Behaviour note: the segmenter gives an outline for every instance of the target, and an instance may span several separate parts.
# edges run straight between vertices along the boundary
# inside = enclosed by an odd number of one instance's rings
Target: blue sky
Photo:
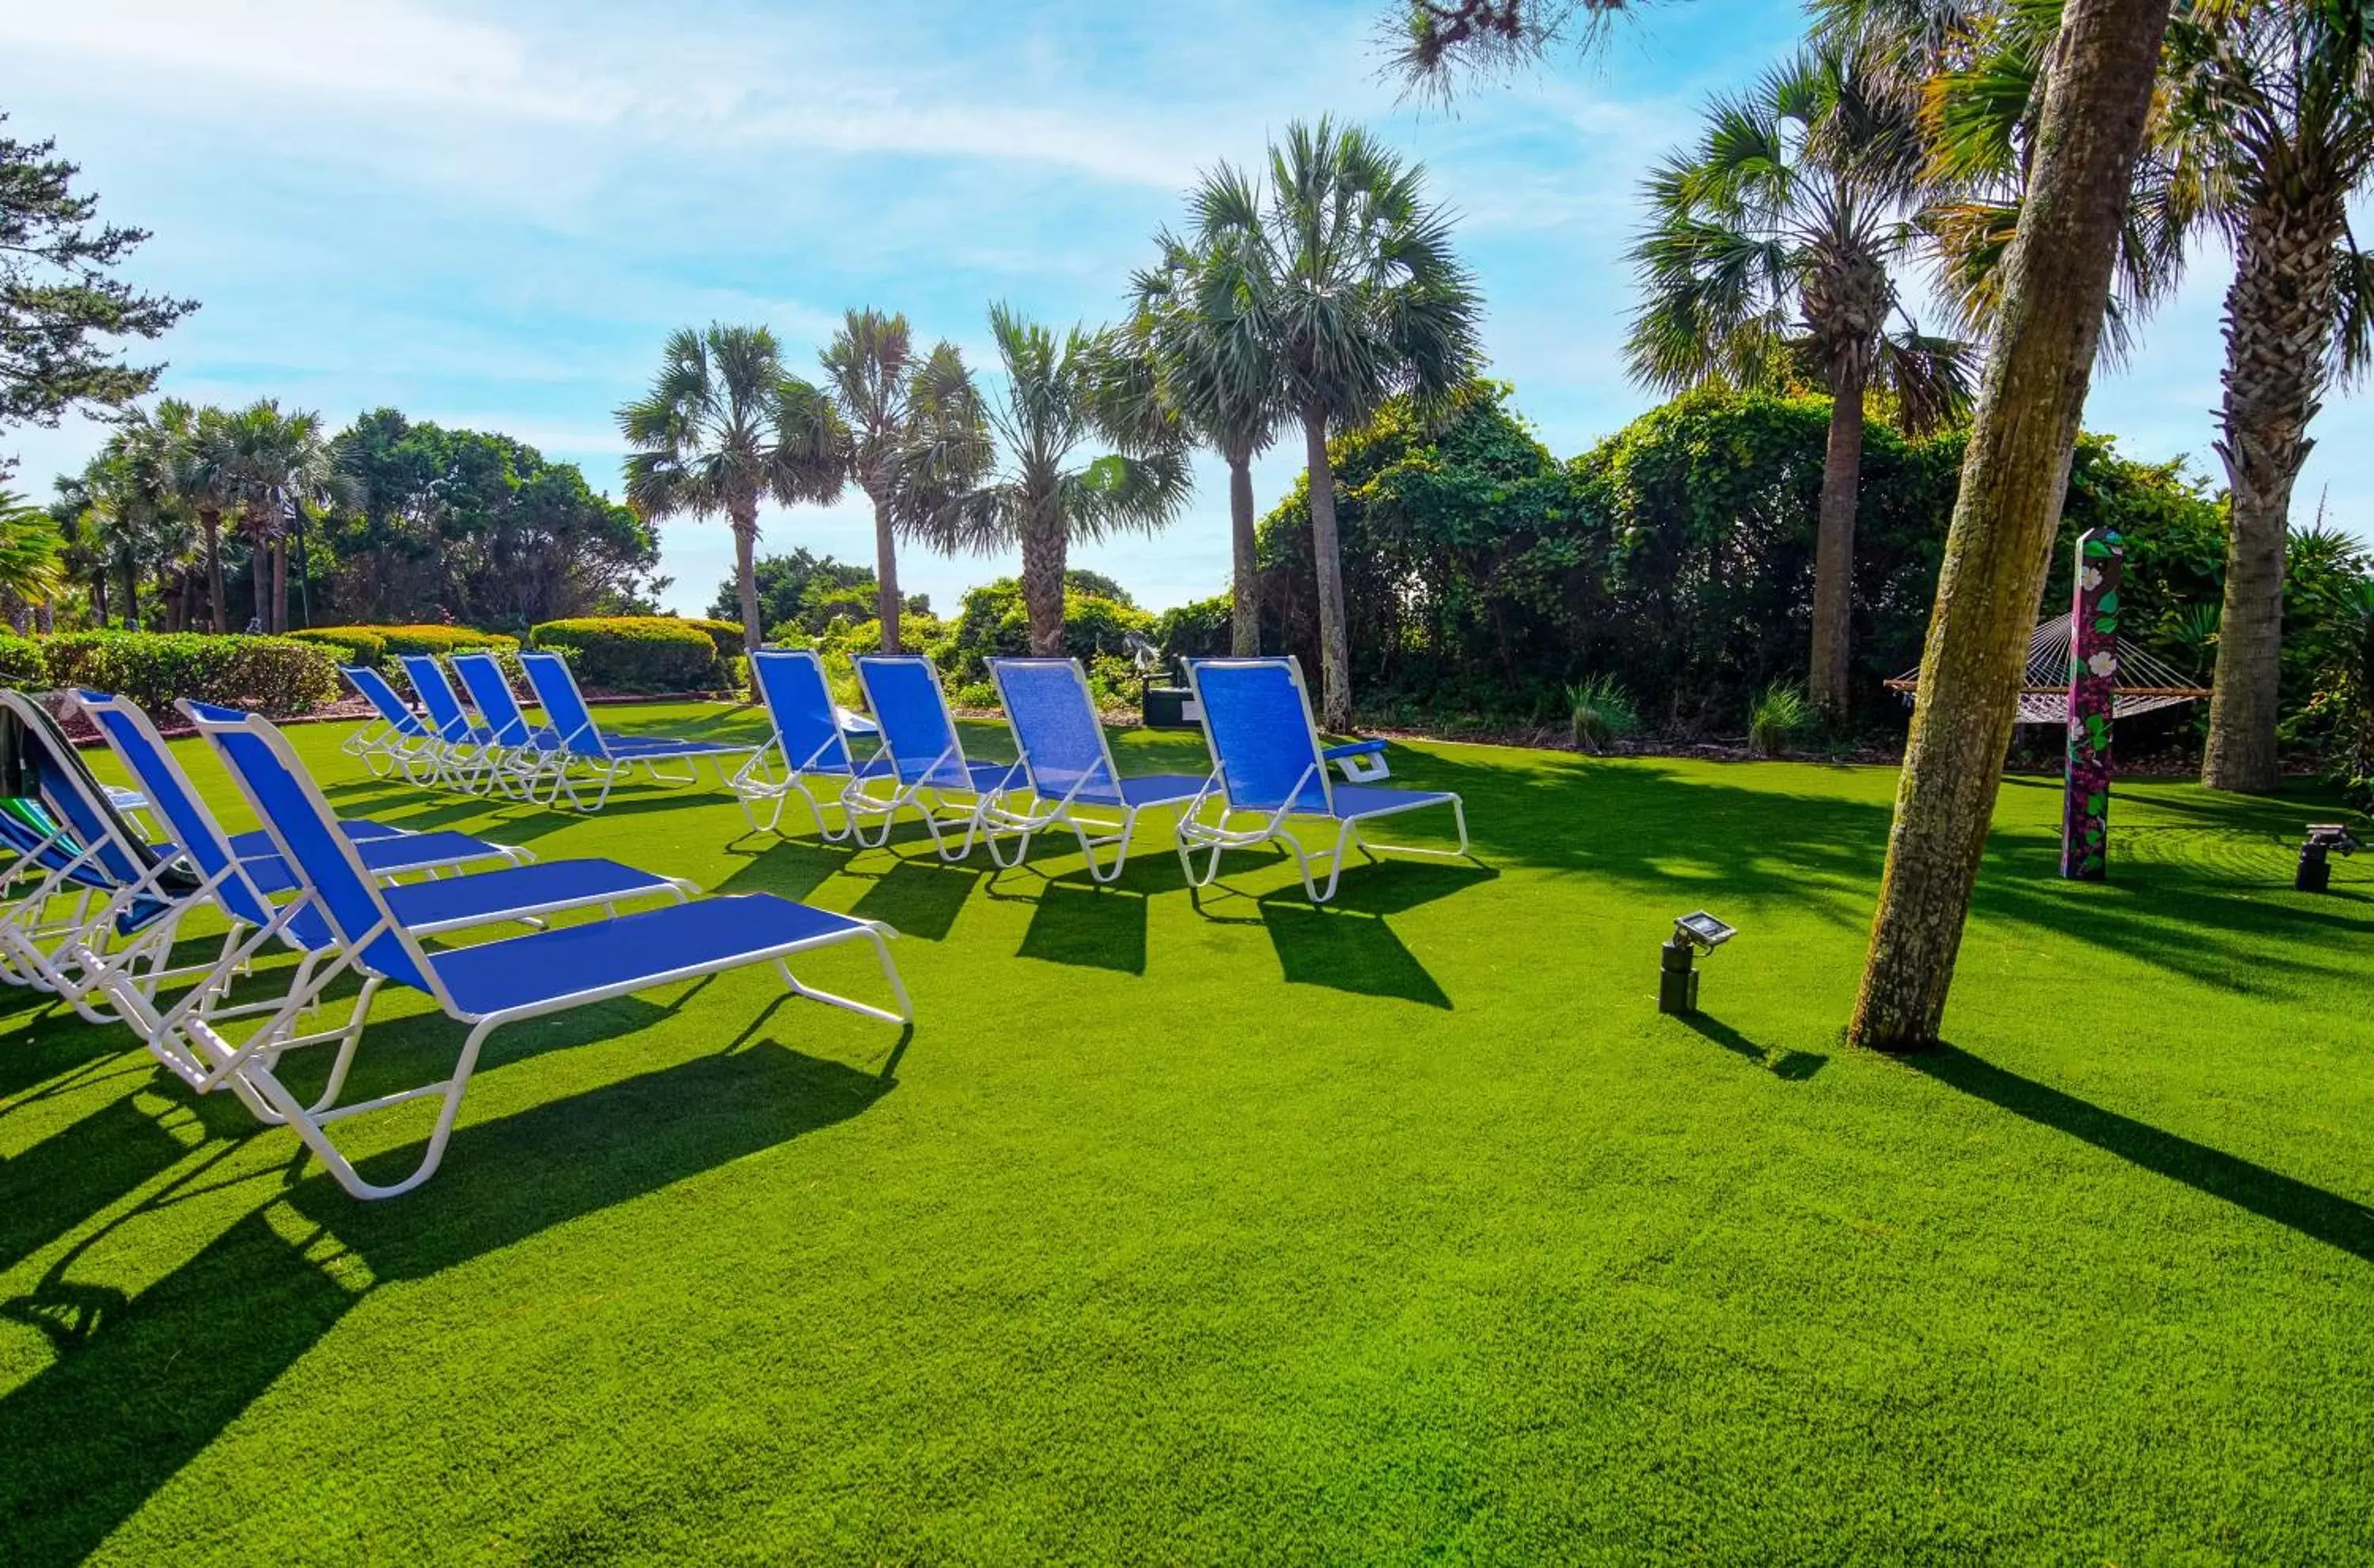
[[[620,449],[609,412],[645,382],[669,329],[715,320],[770,323],[805,364],[847,305],[894,308],[988,367],[986,303],[997,298],[1052,322],[1104,321],[1200,167],[1252,159],[1289,119],[1326,112],[1363,119],[1428,166],[1485,289],[1491,369],[1556,451],[1575,453],[1654,401],[1625,379],[1618,352],[1631,295],[1622,259],[1641,173],[1691,129],[1707,95],[1740,85],[1788,49],[1802,22],[1793,5],[1715,1],[1656,10],[1594,63],[1567,62],[1466,96],[1454,111],[1403,103],[1378,73],[1377,0],[1004,4],[880,0],[874,4],[461,4],[434,0],[79,0],[0,7],[0,100],[18,136],[56,135],[115,218],[154,229],[133,271],[141,282],[205,302],[164,344],[168,392],[228,404],[270,394],[342,423],[372,405],[517,436],[616,492]],[[2209,473],[2225,258],[2208,250],[2131,367],[2098,381],[2086,421],[2143,458],[2189,453]],[[1218,591],[1227,570],[1225,474],[1205,462],[1191,512],[1164,535],[1084,552],[1155,607]],[[2374,400],[2332,396],[2298,497],[2303,521],[2328,489],[2333,521],[2374,538]],[[672,607],[702,609],[732,561],[723,528],[688,522],[662,529]],[[768,514],[762,549],[808,548],[870,560],[870,526],[856,504]],[[24,462],[20,487],[41,489],[97,444],[89,426],[0,437]],[[942,607],[1010,562],[914,555],[902,574]],[[1293,460],[1275,450],[1255,472],[1264,509],[1291,481]]]

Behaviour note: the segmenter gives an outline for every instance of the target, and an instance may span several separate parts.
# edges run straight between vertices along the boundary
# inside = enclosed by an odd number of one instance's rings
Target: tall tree
[[[955,496],[923,524],[944,547],[992,549],[1018,544],[1031,649],[1039,657],[1063,654],[1065,579],[1070,544],[1124,532],[1153,532],[1174,519],[1192,487],[1181,439],[1168,422],[1148,414],[1149,401],[1125,344],[1074,327],[1060,336],[997,304],[989,316],[1005,374],[1002,394],[988,404],[985,418],[1004,449],[1002,461],[984,483]]]
[[[221,558],[221,526],[224,514],[237,509],[236,476],[229,467],[227,441],[228,416],[219,408],[196,408],[182,399],[160,400],[151,422],[168,447],[173,486],[183,508],[198,525],[203,545],[203,561],[212,630],[220,633],[229,630]]]
[[[12,626],[20,633],[26,629],[27,612],[34,605],[47,603],[63,584],[60,557],[65,544],[56,522],[47,511],[13,492],[0,491],[0,603],[5,603]]]
[[[1339,731],[1351,723],[1349,654],[1328,439],[1398,392],[1440,399],[1464,384],[1476,367],[1480,302],[1470,275],[1452,251],[1449,217],[1424,197],[1423,166],[1406,164],[1361,129],[1322,119],[1314,125],[1296,121],[1272,149],[1267,190],[1257,201],[1217,214],[1206,238],[1241,256],[1263,330],[1277,362],[1280,396],[1302,426],[1308,466],[1323,673],[1322,720]]]
[[[2374,171],[2374,57],[2362,12],[2337,0],[2197,0],[2170,28],[2168,71],[2172,88],[2164,138],[2171,163],[2192,179],[2202,215],[2229,240],[2236,268],[2224,302],[2225,358],[2218,451],[2231,497],[2227,571],[2203,782],[2213,789],[2267,791],[2279,782],[2276,734],[2286,552],[2293,484],[2313,444],[2308,429],[2333,379],[2362,370],[2374,348],[2374,255],[2358,249],[2349,228],[2347,202]]]
[[[337,503],[347,493],[346,480],[317,414],[308,411],[283,412],[276,400],[264,399],[223,417],[210,457],[218,463],[225,494],[232,498],[249,545],[257,622],[266,635],[287,630],[287,528],[294,508],[321,509]]]
[[[1252,459],[1269,447],[1290,411],[1281,402],[1284,380],[1263,310],[1260,273],[1263,213],[1257,186],[1246,174],[1224,164],[1205,176],[1190,196],[1191,222],[1188,237],[1158,233],[1159,261],[1132,279],[1136,310],[1122,330],[1155,369],[1158,393],[1202,443],[1217,452],[1228,467],[1231,529],[1231,653],[1243,658],[1260,653],[1254,495],[1250,469]]]
[[[2049,564],[2080,417],[2110,299],[2122,223],[2150,104],[2169,0],[2070,0],[2051,56],[2023,212],[2003,267],[2002,291],[1923,657],[1870,949],[1848,1035],[1855,1043],[1886,1049],[1913,1048],[1937,1039],[2016,710],[2028,636]]]
[[[110,274],[149,237],[143,229],[97,222],[98,198],[73,187],[78,166],[56,157],[53,140],[29,143],[0,136],[0,430],[16,424],[54,427],[67,409],[80,404],[102,410],[121,409],[153,388],[162,366],[135,367],[123,363],[116,339],[156,339],[195,307],[195,302],[141,293]],[[0,457],[0,477],[14,462]]]
[[[1960,415],[1968,407],[1969,367],[1963,345],[1922,333],[1903,307],[1895,276],[1919,238],[1910,219],[1921,160],[1917,128],[1898,99],[1875,89],[1866,61],[1854,50],[1825,43],[1806,48],[1740,96],[1716,100],[1698,145],[1664,161],[1646,182],[1651,223],[1630,253],[1645,287],[1627,347],[1634,375],[1651,386],[1676,391],[1705,383],[1751,386],[1804,376],[1828,390],[1832,400],[1815,563],[1809,690],[1817,706],[1835,717],[1847,708],[1853,600],[1854,534],[1868,392],[1891,392],[1901,426],[1917,434]]]
[[[735,541],[738,594],[746,648],[756,650],[763,642],[754,567],[759,503],[769,497],[786,506],[837,497],[845,470],[846,437],[806,385],[785,374],[778,342],[767,328],[713,324],[704,333],[682,328],[666,342],[662,369],[647,395],[617,410],[620,430],[637,450],[626,460],[626,492],[630,506],[646,520],[679,515],[727,518]]]
[[[898,536],[924,527],[951,497],[978,484],[991,461],[992,448],[978,392],[957,348],[944,340],[918,357],[907,318],[865,308],[847,310],[842,326],[819,357],[826,378],[814,404],[819,420],[829,412],[845,430],[846,478],[866,497],[875,514],[876,592],[884,650],[899,650],[902,600],[897,575]]]

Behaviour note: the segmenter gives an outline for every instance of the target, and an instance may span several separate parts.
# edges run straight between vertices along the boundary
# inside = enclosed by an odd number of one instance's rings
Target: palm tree
[[[0,602],[6,603],[12,625],[22,633],[27,611],[33,605],[47,603],[64,584],[60,558],[65,544],[57,523],[45,509],[33,505],[17,493],[0,490]]]
[[[763,642],[755,575],[758,505],[768,497],[785,505],[835,499],[841,486],[844,438],[831,419],[821,418],[811,391],[784,374],[779,344],[768,328],[712,324],[704,332],[680,328],[665,343],[663,366],[648,394],[617,410],[618,427],[636,450],[625,462],[627,501],[646,521],[676,515],[727,518],[735,538],[738,591],[746,648],[756,650]]]
[[[900,649],[900,595],[897,575],[897,535],[928,529],[950,498],[978,486],[993,455],[979,397],[957,347],[944,340],[919,359],[906,317],[865,308],[847,310],[843,325],[820,356],[826,384],[813,391],[819,410],[829,407],[845,431],[845,476],[870,500],[876,525],[877,598],[885,651]]]
[[[211,629],[219,634],[229,629],[221,560],[221,524],[224,514],[238,505],[225,439],[229,418],[217,407],[196,408],[183,400],[168,398],[159,403],[150,422],[168,444],[174,488],[183,509],[196,520],[202,535]]]
[[[1225,248],[1242,269],[1246,302],[1276,364],[1278,397],[1303,427],[1319,601],[1324,722],[1340,731],[1351,722],[1350,665],[1328,436],[1365,417],[1392,394],[1444,397],[1471,378],[1476,366],[1480,303],[1471,275],[1451,250],[1447,215],[1423,198],[1424,168],[1404,162],[1361,129],[1323,118],[1315,124],[1292,123],[1282,146],[1273,145],[1266,193],[1240,181],[1251,201],[1230,202],[1199,223],[1198,243]]]
[[[285,539],[288,517],[297,507],[325,508],[345,496],[346,483],[332,445],[324,437],[319,415],[307,410],[283,414],[276,401],[265,399],[225,417],[211,451],[211,461],[218,464],[224,493],[234,500],[250,548],[257,619],[263,631],[271,635],[286,629],[287,563]]]
[[[1919,160],[1915,125],[1874,87],[1863,60],[1834,44],[1807,47],[1741,97],[1715,101],[1698,146],[1664,162],[1646,183],[1651,223],[1630,253],[1646,287],[1627,346],[1635,377],[1656,388],[1769,383],[1801,372],[1828,389],[1832,402],[1816,534],[1809,695],[1834,718],[1848,705],[1853,588],[1853,542],[1868,392],[1892,392],[1905,427],[1920,432],[1962,412],[1970,394],[1968,356],[1963,345],[1922,334],[1904,310],[1894,275],[1919,237],[1909,219]]]
[[[2292,486],[2312,444],[2308,430],[2333,380],[2359,373],[2374,355],[2374,257],[2355,245],[2346,203],[2374,170],[2374,51],[2335,7],[2265,0],[2202,0],[2171,28],[2167,73],[2173,88],[2163,136],[2169,161],[2198,183],[2200,215],[2229,240],[2237,265],[2224,301],[2225,359],[2218,451],[2227,472],[2231,504],[2225,591],[2203,781],[2212,789],[2266,791],[2278,783],[2276,734],[2286,552]]]
[[[989,406],[985,419],[1004,445],[1005,462],[984,484],[954,496],[924,525],[943,546],[989,549],[1018,544],[1032,654],[1048,657],[1063,653],[1065,575],[1069,545],[1122,532],[1155,532],[1174,519],[1192,487],[1181,439],[1150,407],[1140,369],[1121,342],[1074,327],[1061,336],[999,304],[992,306],[989,319],[1006,374],[1003,394]]]
[[[1262,249],[1249,240],[1262,229],[1259,192],[1242,173],[1224,164],[1205,177],[1189,200],[1194,220],[1189,240],[1165,232],[1157,236],[1161,260],[1132,279],[1136,310],[1123,327],[1136,352],[1153,364],[1158,397],[1183,421],[1199,443],[1217,451],[1228,467],[1232,557],[1231,653],[1243,658],[1259,654],[1255,512],[1250,463],[1271,444],[1289,411],[1279,399],[1284,380],[1266,326],[1257,266]]]

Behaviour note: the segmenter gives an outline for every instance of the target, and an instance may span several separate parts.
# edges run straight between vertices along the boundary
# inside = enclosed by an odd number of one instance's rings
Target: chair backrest
[[[970,790],[970,774],[933,662],[920,655],[858,655],[853,663],[881,732],[883,745],[901,783]]]
[[[514,748],[528,745],[533,731],[494,654],[480,651],[453,653],[450,661],[469,698],[499,745]]]
[[[339,671],[355,689],[369,701],[382,720],[400,733],[415,739],[430,733],[381,673],[367,666],[342,666]]]
[[[537,699],[567,750],[573,754],[606,761],[611,759],[600,731],[565,659],[549,651],[522,650],[519,659]]]
[[[19,730],[28,765],[29,792],[75,839],[76,847],[64,860],[88,849],[92,854],[86,866],[97,875],[76,878],[88,885],[118,889],[137,882],[157,865],[157,856],[123,818],[54,719],[41,703],[24,693],[5,689],[0,697]],[[194,885],[194,879],[182,879],[182,892]]]
[[[409,654],[398,656],[416,693],[419,696],[438,734],[448,743],[468,742],[474,729],[439,660],[433,655]]]
[[[206,879],[217,880],[216,897],[229,915],[255,926],[268,923],[273,915],[265,896],[249,879],[211,813],[201,803],[195,790],[145,713],[135,705],[115,695],[77,689],[74,697],[148,799],[175,844]]]
[[[374,880],[364,869],[350,841],[279,731],[261,717],[184,698],[178,705],[213,746],[341,944],[374,971],[443,999],[416,942],[396,924]]]
[[[1298,661],[1291,658],[1192,660],[1188,671],[1202,714],[1205,734],[1228,805],[1234,809],[1274,813],[1291,802],[1294,811],[1331,815],[1332,794],[1317,731]]]
[[[750,659],[788,768],[849,771],[853,764],[820,659],[813,649],[760,649]]]
[[[987,661],[1034,793],[1044,799],[1059,800],[1078,791],[1108,798],[1119,797],[1120,778],[1082,667],[1076,660],[1050,658],[1000,658]]]

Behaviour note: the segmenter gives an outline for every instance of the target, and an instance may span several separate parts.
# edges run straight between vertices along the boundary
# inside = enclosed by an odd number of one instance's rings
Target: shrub
[[[514,649],[520,645],[516,637],[464,626],[427,624],[401,626],[357,626],[317,627],[287,634],[293,638],[350,649],[358,661],[380,667],[391,657],[424,654],[439,656],[474,649]]]
[[[1812,710],[1804,688],[1794,682],[1775,682],[1760,692],[1750,710],[1748,738],[1751,750],[1767,756],[1778,755],[1789,742],[1805,732],[1811,727]]]
[[[984,680],[965,685],[949,693],[951,705],[958,709],[995,712],[1001,709],[1000,697],[993,682]]]
[[[968,591],[953,634],[944,650],[934,650],[938,663],[960,685],[985,680],[987,657],[1025,656],[1029,652],[1028,619],[1017,579],[1005,579]],[[1157,623],[1147,613],[1102,598],[1067,591],[1064,623],[1065,652],[1088,663],[1096,654],[1122,654],[1126,632],[1151,634]],[[919,646],[929,640],[919,637]]]
[[[88,687],[125,696],[154,713],[170,714],[174,698],[185,697],[285,716],[307,713],[335,699],[341,690],[333,652],[319,643],[276,637],[218,636],[193,633],[89,632],[61,635],[45,639],[47,679],[53,685]]]
[[[1610,674],[1591,675],[1568,690],[1572,741],[1578,749],[1596,755],[1604,752],[1612,743],[1636,732],[1640,728],[1637,709],[1627,689]]]
[[[1230,653],[1232,626],[1232,595],[1225,593],[1162,612],[1157,618],[1153,638],[1165,656],[1171,659],[1217,657]]]
[[[387,640],[376,631],[359,626],[335,628],[307,628],[283,634],[293,639],[328,648],[341,663],[376,667],[382,666],[387,656]]]
[[[41,689],[50,685],[42,643],[32,639],[0,632],[0,684],[27,689]]]
[[[746,640],[745,628],[737,623],[719,619],[702,618],[687,618],[681,623],[698,628],[708,634],[723,660],[729,661],[744,654]]]
[[[538,649],[568,650],[575,675],[588,685],[615,691],[667,692],[719,688],[727,676],[717,641],[699,623],[667,615],[574,618],[545,623],[532,629],[531,641]]]

